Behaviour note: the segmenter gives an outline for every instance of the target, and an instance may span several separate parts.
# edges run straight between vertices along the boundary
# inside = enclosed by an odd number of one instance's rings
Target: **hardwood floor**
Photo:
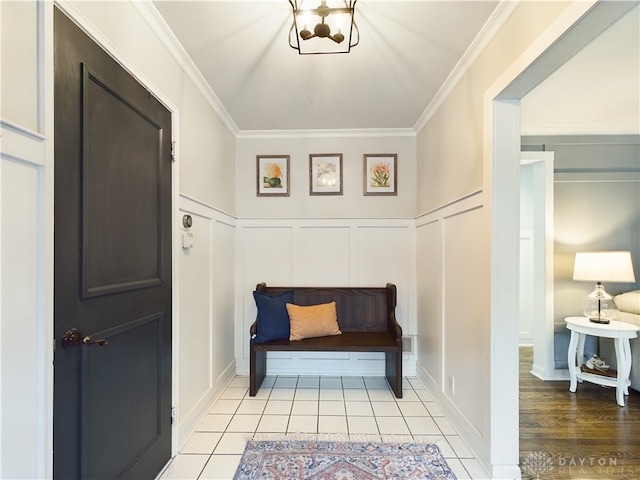
[[[569,393],[569,381],[542,381],[530,373],[533,351],[531,347],[520,347],[520,464],[523,479],[577,479],[628,480],[640,478],[640,393],[631,389],[624,408],[616,404],[615,389],[603,387],[586,382],[579,383],[576,393]]]

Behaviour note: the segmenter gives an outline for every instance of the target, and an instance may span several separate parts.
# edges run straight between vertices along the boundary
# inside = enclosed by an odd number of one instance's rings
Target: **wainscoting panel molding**
[[[45,210],[45,139],[41,135],[4,122],[0,122],[1,149],[0,154],[0,191],[1,253],[0,257],[2,290],[0,318],[0,433],[4,441],[0,450],[0,478],[44,478],[49,455],[45,442],[40,441],[50,423],[50,403],[46,392],[53,384],[52,355],[53,324],[48,309],[50,305],[45,293],[46,273],[44,232],[46,219]]]
[[[490,365],[488,348],[490,331],[489,321],[490,315],[490,278],[481,280],[485,272],[489,272],[489,235],[485,227],[486,223],[483,192],[477,192],[441,208],[418,217],[416,221],[417,255],[417,304],[420,314],[416,331],[417,352],[416,369],[417,376],[428,385],[446,408],[457,427],[479,442],[486,435],[488,403],[475,393],[482,390],[489,382]]]
[[[257,311],[252,293],[257,283],[262,282],[275,286],[385,286],[388,281],[398,286],[398,305],[396,313],[404,335],[415,335],[415,267],[415,220],[394,219],[252,219],[238,221],[239,273],[243,277],[237,281],[240,289],[236,336],[237,370],[239,375],[248,375],[249,347],[249,327],[255,320]],[[380,376],[384,374],[384,357],[351,353],[331,353],[315,354],[295,352],[282,355],[270,352],[268,366],[269,375],[316,375],[320,374]],[[407,352],[404,356],[404,374],[415,375],[415,352]]]
[[[197,423],[235,375],[235,354],[232,341],[234,329],[235,273],[235,253],[236,219],[187,197],[180,196],[178,217],[175,223],[179,228],[180,240],[176,246],[177,255],[178,323],[174,328],[174,347],[179,350],[177,412],[179,419],[178,445],[182,447],[195,427]],[[183,215],[191,215],[192,227],[185,228],[182,222]],[[192,244],[187,248],[182,240],[185,234]]]

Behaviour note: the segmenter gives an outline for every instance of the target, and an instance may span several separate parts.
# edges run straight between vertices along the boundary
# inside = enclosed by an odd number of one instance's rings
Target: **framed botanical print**
[[[333,154],[309,154],[309,189],[310,195],[342,195],[343,191],[342,182],[342,164],[343,156],[339,153]]]
[[[393,196],[397,195],[397,154],[364,154],[364,170],[363,174],[364,180],[364,195],[386,195]]]
[[[290,155],[258,155],[256,161],[256,176],[257,196],[275,196],[288,197],[290,194],[289,169]]]

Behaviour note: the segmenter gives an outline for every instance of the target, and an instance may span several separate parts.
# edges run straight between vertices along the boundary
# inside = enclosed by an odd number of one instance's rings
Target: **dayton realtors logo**
[[[545,476],[553,473],[555,477],[569,476],[574,479],[576,475],[591,474],[595,474],[600,476],[600,478],[614,478],[618,475],[624,475],[626,476],[636,474],[640,475],[640,467],[624,466],[617,466],[618,459],[613,457],[609,458],[601,457],[559,457],[554,460],[551,454],[544,452],[530,452],[527,457],[523,459],[522,472],[528,475],[533,479],[537,480],[541,479]]]
[[[548,475],[554,470],[553,461],[550,454],[543,452],[531,452],[523,461],[523,473],[533,476],[531,478],[539,479],[541,475]]]

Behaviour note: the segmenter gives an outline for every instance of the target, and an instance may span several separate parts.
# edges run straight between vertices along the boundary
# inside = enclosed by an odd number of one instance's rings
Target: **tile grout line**
[[[458,433],[454,430],[453,434],[445,435],[440,425],[436,420],[428,406],[439,407],[432,401],[427,400],[419,395],[413,384],[407,379],[407,385],[406,390],[417,397],[417,401],[426,409],[428,415],[419,416],[423,418],[430,418],[435,424],[438,431],[437,436],[443,439],[445,443],[453,454],[452,459],[457,460],[469,477],[472,478],[470,473],[458,453],[450,442],[448,437],[456,437],[464,442]],[[196,478],[200,478],[211,461],[224,436],[230,433],[229,428],[232,422],[244,414],[239,413],[240,408],[247,398],[248,392],[248,388],[245,387],[245,391],[237,406],[232,411],[230,419],[220,433],[220,437],[216,442],[211,453],[206,454],[207,459]],[[371,390],[379,390],[377,389],[368,387],[364,377],[353,377],[362,380],[363,385],[362,390],[366,392],[367,403],[373,415],[374,421],[377,431],[377,436],[382,440],[383,435],[379,421],[381,415],[377,415],[373,407],[373,400],[371,396]],[[344,417],[341,414],[336,417],[345,418],[347,437],[351,439],[354,434],[351,430],[349,420],[350,416],[347,409],[347,394],[344,381],[344,376],[339,376],[340,383],[341,403],[344,410]],[[253,430],[253,436],[255,437],[262,421],[270,416],[265,412],[270,401],[276,401],[272,397],[275,390],[276,382],[282,377],[277,375],[272,384],[267,395],[264,399],[265,403],[263,407],[260,411],[258,422]],[[287,424],[285,430],[285,436],[289,434],[289,428],[294,407],[296,400],[296,395],[306,389],[301,388],[301,376],[297,375],[295,379],[295,384],[293,387],[293,398],[289,407],[287,417]],[[317,386],[313,387],[317,394],[316,401],[317,408],[316,417],[316,435],[320,435],[320,423],[322,394],[321,377],[319,377]],[[392,397],[394,404],[398,410],[408,431],[408,435],[415,443],[417,434],[414,434],[409,425],[409,417],[407,417],[401,407],[401,404],[396,397]],[[474,461],[475,457],[466,457],[465,455],[464,459]],[[444,420],[448,422],[446,415],[440,415]],[[225,412],[219,412],[212,415],[221,415]],[[189,454],[178,453],[178,455],[183,455],[188,456]],[[355,390],[360,390],[360,387],[354,387]],[[230,454],[218,454],[224,456],[232,454]],[[274,415],[280,415],[277,411]],[[431,435],[423,434],[427,437]],[[247,432],[251,435],[251,431]],[[330,417],[333,415],[326,415]],[[397,433],[395,435],[401,435]]]

